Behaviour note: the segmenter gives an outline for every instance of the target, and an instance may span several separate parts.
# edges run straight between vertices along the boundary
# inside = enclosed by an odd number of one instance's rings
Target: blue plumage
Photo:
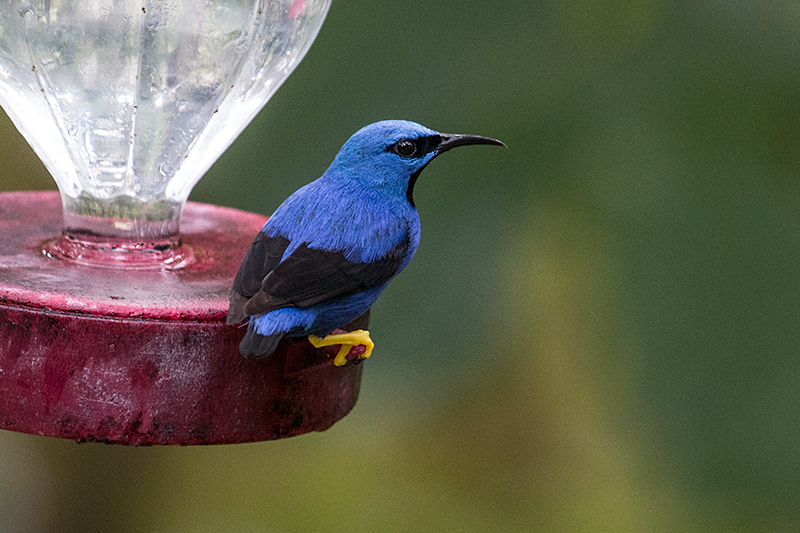
[[[503,144],[493,139],[478,136],[441,134],[413,122],[392,120],[379,122],[361,129],[346,142],[322,177],[296,191],[278,208],[259,233],[245,256],[234,282],[228,316],[228,323],[238,323],[248,318],[248,331],[240,346],[242,354],[269,355],[283,336],[325,336],[351,322],[367,312],[392,279],[409,264],[419,244],[420,222],[413,200],[413,186],[420,172],[433,158],[452,147],[469,144]]]

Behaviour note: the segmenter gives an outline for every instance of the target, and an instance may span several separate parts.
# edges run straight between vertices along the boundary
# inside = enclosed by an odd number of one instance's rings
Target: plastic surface
[[[126,210],[126,217],[143,221],[172,219],[170,204],[135,204],[162,201],[182,204],[193,186],[253,118],[303,58],[320,29],[331,0],[308,0],[212,2],[193,0],[151,0],[147,2],[121,2],[114,0],[49,0],[45,2],[0,2],[0,63],[4,74],[0,79],[0,103],[56,179],[60,190],[76,203],[68,212],[109,216],[113,210]],[[110,199],[121,199],[116,203],[103,203]]]
[[[328,428],[351,410],[358,396],[362,365],[333,366],[337,348],[314,349],[306,340],[285,340],[268,360],[241,357],[237,348],[245,329],[224,324],[230,285],[244,252],[266,218],[255,214],[202,204],[187,202],[182,219],[182,250],[190,252],[191,261],[182,268],[166,270],[93,267],[44,255],[42,244],[58,236],[61,222],[60,196],[56,192],[0,194],[0,428],[77,440],[139,445],[162,444],[222,444],[275,439]]]
[[[97,226],[102,234],[140,238],[177,236],[181,208],[194,185],[259,111],[303,58],[320,29],[331,0],[306,0],[211,2],[200,0],[149,0],[143,3],[112,0],[49,0],[32,2],[0,2],[0,104],[51,172],[64,196],[64,226],[69,230],[87,229],[88,219],[118,216],[137,222],[126,226]]]

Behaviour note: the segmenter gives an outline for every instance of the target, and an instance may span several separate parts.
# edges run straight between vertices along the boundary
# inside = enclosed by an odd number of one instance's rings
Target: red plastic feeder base
[[[186,203],[181,221],[181,240],[193,256],[193,263],[176,270],[139,270],[93,267],[48,257],[42,252],[43,243],[58,236],[61,230],[61,200],[57,192],[0,193],[0,429],[76,440],[135,445],[181,445],[237,443],[276,439],[327,428],[347,414],[357,401],[362,365],[333,366],[334,349],[316,350],[304,340],[285,340],[268,359],[244,358],[237,349],[245,329],[224,324],[230,285],[247,247],[266,219],[260,215],[198,203]]]

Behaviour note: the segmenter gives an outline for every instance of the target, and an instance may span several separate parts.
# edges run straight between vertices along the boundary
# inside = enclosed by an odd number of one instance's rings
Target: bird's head
[[[440,133],[413,122],[398,120],[388,120],[370,124],[356,132],[342,147],[327,173],[337,179],[355,180],[359,186],[382,190],[399,197],[405,196],[413,207],[413,187],[420,173],[430,161],[438,155],[454,147],[475,144],[506,145],[495,139],[474,135],[448,134]]]

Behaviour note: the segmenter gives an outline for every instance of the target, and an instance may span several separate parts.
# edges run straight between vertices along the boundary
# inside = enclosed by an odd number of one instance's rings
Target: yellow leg
[[[347,362],[346,357],[352,348],[359,345],[364,345],[366,348],[365,352],[359,357],[363,359],[369,358],[374,347],[374,343],[370,338],[368,330],[356,330],[348,333],[327,335],[323,338],[313,335],[308,336],[309,342],[316,348],[341,344],[342,346],[337,355],[334,361],[335,366],[343,366]]]

